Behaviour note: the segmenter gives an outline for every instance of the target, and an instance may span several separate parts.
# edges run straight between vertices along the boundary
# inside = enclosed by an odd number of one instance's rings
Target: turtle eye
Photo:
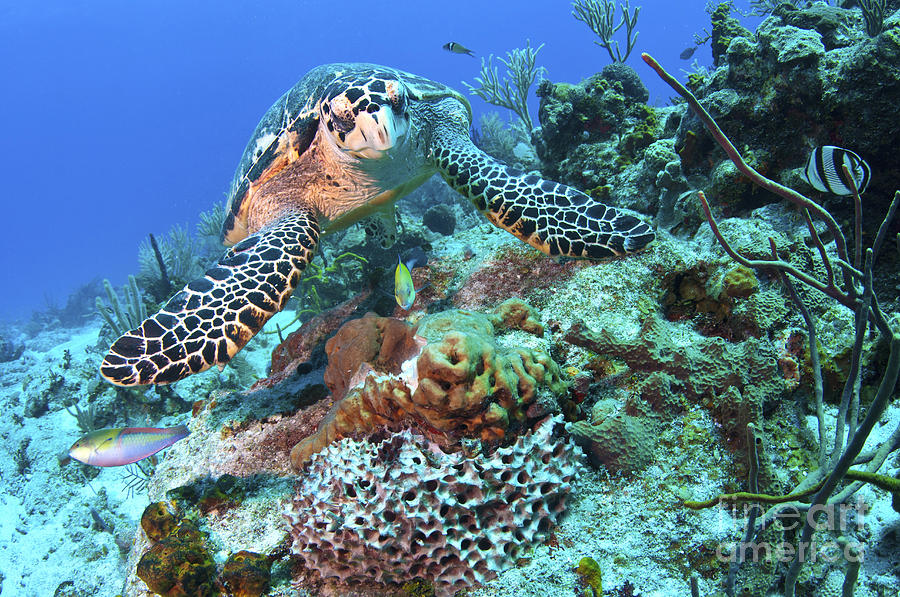
[[[350,132],[355,126],[355,116],[350,101],[345,95],[341,94],[332,99],[328,105],[330,109],[325,112],[330,112],[335,130],[341,132]]]
[[[399,82],[400,81],[389,81],[386,85],[386,93],[394,114],[400,114],[405,110],[406,104],[405,94]]]

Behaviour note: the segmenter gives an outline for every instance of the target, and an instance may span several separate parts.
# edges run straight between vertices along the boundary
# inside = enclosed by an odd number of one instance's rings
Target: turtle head
[[[337,80],[320,105],[320,117],[327,135],[338,148],[358,158],[373,159],[383,158],[389,150],[401,143],[409,128],[408,93],[401,81],[391,78],[373,78],[363,82],[348,84]]]

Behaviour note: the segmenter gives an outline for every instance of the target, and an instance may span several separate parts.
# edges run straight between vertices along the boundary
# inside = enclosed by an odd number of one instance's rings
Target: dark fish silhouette
[[[696,46],[692,46],[687,48],[680,53],[679,58],[683,60],[687,60],[692,57],[697,48]]]
[[[443,49],[447,50],[454,53],[461,54],[466,54],[474,57],[474,52],[458,43],[454,42],[449,42],[443,45]]]

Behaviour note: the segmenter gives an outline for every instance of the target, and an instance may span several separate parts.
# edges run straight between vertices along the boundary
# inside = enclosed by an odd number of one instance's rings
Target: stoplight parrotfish
[[[71,457],[83,463],[95,466],[121,466],[133,463],[148,457],[170,446],[176,442],[188,436],[190,432],[186,426],[181,425],[170,428],[153,428],[131,427],[96,430],[84,436],[74,443],[68,452]]]

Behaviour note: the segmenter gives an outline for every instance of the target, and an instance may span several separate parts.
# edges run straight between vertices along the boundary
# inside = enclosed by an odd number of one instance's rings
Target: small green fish
[[[120,466],[130,464],[146,458],[188,436],[190,432],[186,426],[182,425],[171,428],[150,428],[128,427],[97,430],[87,434],[74,443],[68,452],[73,459],[94,466]]]
[[[414,286],[409,268],[398,258],[398,264],[395,270],[395,291],[394,295],[398,305],[405,310],[409,310],[416,298],[416,290]]]
[[[475,56],[473,51],[465,47],[458,43],[452,41],[442,45],[443,49],[447,50],[453,53],[462,54],[466,54],[473,57]]]

